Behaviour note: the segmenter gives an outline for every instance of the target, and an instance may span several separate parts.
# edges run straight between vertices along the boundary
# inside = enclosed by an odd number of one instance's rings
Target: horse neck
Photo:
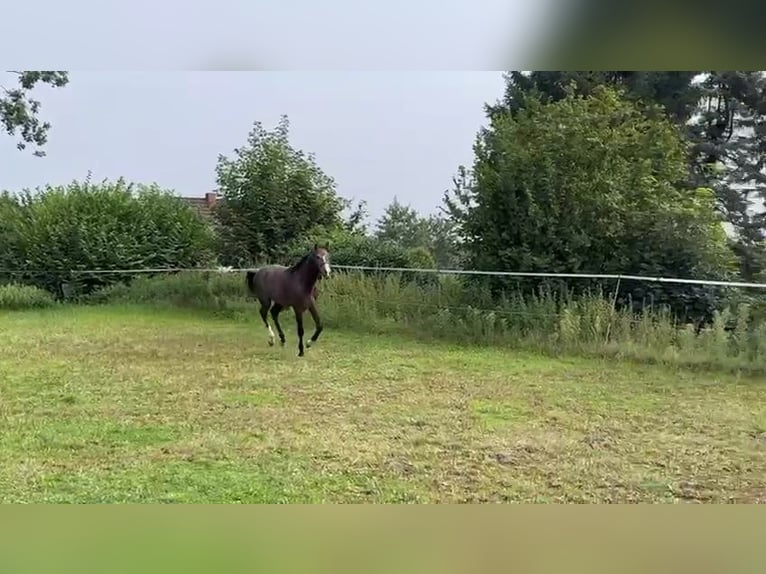
[[[315,265],[309,264],[309,260],[306,256],[290,270],[298,277],[301,284],[305,287],[306,291],[311,291],[318,280],[320,269]]]

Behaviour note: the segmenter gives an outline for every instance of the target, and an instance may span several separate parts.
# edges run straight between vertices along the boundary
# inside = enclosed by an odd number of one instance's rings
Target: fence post
[[[611,327],[613,323],[616,312],[616,303],[619,291],[621,277],[618,277],[615,287],[610,311],[610,317],[607,326],[605,340],[605,344],[607,344],[610,338],[611,332]]]

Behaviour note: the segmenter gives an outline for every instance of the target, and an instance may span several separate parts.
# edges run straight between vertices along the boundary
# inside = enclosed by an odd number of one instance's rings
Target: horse
[[[315,244],[312,250],[291,266],[268,265],[255,270],[248,270],[246,274],[246,282],[248,290],[260,303],[260,314],[269,334],[268,344],[273,347],[275,337],[267,317],[270,309],[271,315],[278,332],[281,345],[285,346],[285,336],[278,319],[280,312],[286,308],[293,307],[297,325],[299,357],[304,356],[304,332],[303,317],[305,310],[309,311],[315,324],[315,331],[305,347],[311,347],[317,340],[324,329],[316,306],[317,292],[316,284],[320,277],[325,278],[330,276],[329,251]]]

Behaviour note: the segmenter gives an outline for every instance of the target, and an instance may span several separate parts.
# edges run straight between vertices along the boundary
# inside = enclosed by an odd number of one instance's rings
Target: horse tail
[[[251,294],[256,295],[256,286],[255,282],[257,270],[247,270],[246,273],[246,282],[248,290]]]

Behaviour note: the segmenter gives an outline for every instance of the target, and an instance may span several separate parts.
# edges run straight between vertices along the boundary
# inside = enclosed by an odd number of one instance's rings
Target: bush
[[[81,294],[86,294],[96,289],[121,280],[125,277],[117,274],[86,274],[79,271],[94,269],[121,269],[171,267],[192,267],[210,262],[213,256],[214,236],[212,229],[193,209],[180,198],[155,186],[133,185],[120,180],[114,183],[91,184],[74,182],[66,187],[47,187],[34,194],[26,190],[18,199],[5,195],[0,202],[0,233],[4,242],[0,245],[0,259],[14,275],[6,278],[37,286],[59,295],[62,284],[68,284]]]
[[[0,309],[7,310],[20,310],[49,307],[54,305],[55,301],[50,293],[42,289],[32,286],[14,283],[0,285]]]
[[[494,303],[483,293],[476,293],[459,278],[434,276],[435,281],[427,285],[405,280],[398,274],[372,275],[356,272],[340,272],[321,284],[318,308],[325,326],[355,330],[399,333],[471,344],[486,344],[554,353],[609,357],[762,373],[766,372],[766,322],[753,320],[753,306],[745,304],[716,313],[712,326],[696,334],[694,326],[677,324],[665,308],[645,308],[638,313],[615,309],[611,300],[598,293],[580,296],[558,290],[542,289],[536,294],[513,293]],[[256,305],[246,294],[242,273],[223,274],[180,273],[176,275],[138,279],[129,286],[113,287],[97,296],[99,301],[179,306],[259,320]]]
[[[125,304],[145,304],[163,307],[173,307],[194,309],[226,314],[232,316],[243,310],[247,310],[248,301],[244,277],[242,273],[225,274],[210,272],[178,272],[167,275],[139,276],[130,282],[116,283],[94,292],[86,298],[85,302],[96,304],[114,303]]]

